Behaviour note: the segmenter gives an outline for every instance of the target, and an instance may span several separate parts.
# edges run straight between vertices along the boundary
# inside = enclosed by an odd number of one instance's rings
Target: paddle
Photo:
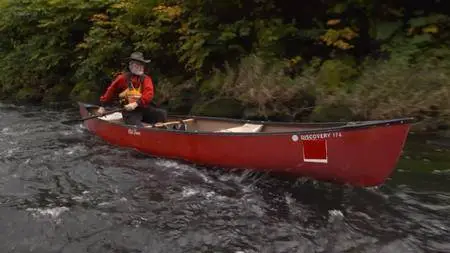
[[[60,122],[63,124],[66,124],[80,122],[91,119],[99,117],[103,117],[103,116],[111,114],[116,112],[120,112],[124,110],[124,108],[119,108],[103,113],[104,114],[90,116],[79,119],[73,119]]]

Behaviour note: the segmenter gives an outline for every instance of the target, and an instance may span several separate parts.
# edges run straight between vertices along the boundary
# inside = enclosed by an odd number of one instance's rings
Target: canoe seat
[[[225,129],[219,130],[215,132],[258,132],[262,129],[263,125],[256,124],[252,124],[246,123],[241,126]]]

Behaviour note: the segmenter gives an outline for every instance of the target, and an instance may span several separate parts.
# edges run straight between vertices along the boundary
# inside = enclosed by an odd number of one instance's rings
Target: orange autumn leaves
[[[320,40],[328,46],[332,46],[343,50],[347,50],[352,48],[354,47],[350,42],[352,39],[358,36],[357,32],[352,29],[353,28],[347,27],[345,27],[341,29],[336,29],[332,28],[328,29],[324,34],[320,36]],[[333,26],[337,25],[341,23],[341,19],[332,19],[327,21],[327,25],[329,26]]]

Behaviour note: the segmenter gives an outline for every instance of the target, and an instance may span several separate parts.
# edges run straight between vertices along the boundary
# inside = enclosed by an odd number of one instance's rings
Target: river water
[[[394,252],[450,252],[450,152],[443,146],[438,146],[427,140],[410,138],[404,155],[395,173],[383,186],[365,189],[301,179],[289,179],[246,171],[229,172],[195,167],[178,161],[151,158],[131,150],[111,146],[90,134],[81,124],[63,125],[60,121],[78,116],[76,110],[47,110],[37,107],[23,107],[0,105],[0,244],[3,252],[171,252],[222,252],[239,253],[262,252]]]

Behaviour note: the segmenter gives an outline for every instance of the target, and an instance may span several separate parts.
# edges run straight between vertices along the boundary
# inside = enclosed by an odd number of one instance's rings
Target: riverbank
[[[371,63],[360,67],[359,74],[354,76],[352,80],[344,79],[342,69],[353,70],[342,61],[334,60],[325,61],[320,67],[313,66],[293,78],[285,73],[285,66],[280,62],[266,62],[260,57],[253,55],[246,58],[235,68],[228,67],[222,71],[216,70],[208,79],[197,81],[193,79],[183,80],[150,75],[154,78],[156,90],[154,102],[172,114],[187,114],[277,121],[345,121],[382,119],[400,117],[413,117],[417,120],[412,126],[411,131],[416,133],[437,134],[443,137],[449,137],[450,113],[448,78],[444,68],[429,69],[408,67],[389,61]],[[53,89],[37,94],[35,90],[29,89],[32,94],[28,94],[22,89],[16,94],[10,93],[8,102],[43,104],[50,107],[76,105],[77,100],[97,104],[99,97],[106,87],[85,87],[81,90],[77,85],[71,89],[64,85],[56,85]],[[432,83],[433,89],[423,88]],[[336,83],[328,84],[333,79]],[[59,94],[53,90],[60,90]]]
[[[283,121],[342,121],[413,117],[418,121],[412,126],[415,132],[448,132],[450,123],[449,85],[450,81],[450,17],[442,11],[447,7],[445,3],[419,4],[415,5],[395,4],[387,1],[382,4],[366,1],[337,1],[332,3],[314,2],[311,6],[292,13],[290,4],[273,1],[259,1],[212,3],[208,1],[181,2],[161,1],[148,2],[119,0],[90,3],[83,1],[0,1],[0,32],[4,35],[0,40],[0,98],[19,103],[52,104],[68,101],[98,102],[98,98],[118,73],[126,68],[126,58],[134,51],[140,51],[152,60],[147,69],[157,87],[155,102],[172,113]]]

